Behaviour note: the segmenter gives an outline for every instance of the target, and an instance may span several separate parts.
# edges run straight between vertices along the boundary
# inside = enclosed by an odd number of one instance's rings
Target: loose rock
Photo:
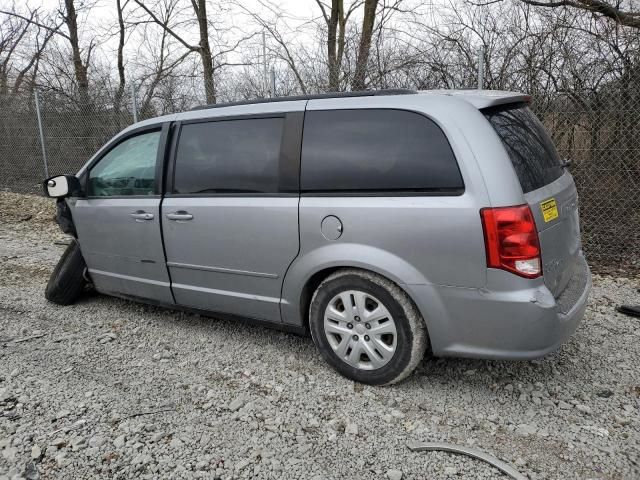
[[[102,447],[105,443],[105,438],[101,436],[94,436],[89,439],[88,443],[89,447],[96,448]]]
[[[42,452],[39,446],[38,445],[34,445],[31,450],[31,458],[35,460],[39,459],[42,455]]]
[[[347,423],[345,429],[345,434],[350,435],[358,435],[359,431],[358,425],[354,423]]]
[[[402,480],[403,476],[403,472],[401,470],[393,469],[389,469],[386,473],[388,479],[391,480]]]

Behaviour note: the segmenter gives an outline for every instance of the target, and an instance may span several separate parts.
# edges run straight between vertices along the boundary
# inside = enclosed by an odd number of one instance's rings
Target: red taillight
[[[531,211],[528,205],[519,205],[521,206],[494,208],[485,208],[480,210],[484,233],[488,267],[503,269],[527,278],[536,278],[542,274],[539,241],[535,222]]]

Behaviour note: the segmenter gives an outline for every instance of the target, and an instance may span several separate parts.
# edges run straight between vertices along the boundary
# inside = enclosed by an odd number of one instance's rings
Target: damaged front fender
[[[62,232],[77,238],[76,228],[75,227],[72,216],[71,211],[67,202],[65,198],[58,198],[56,204],[56,221],[61,228]]]

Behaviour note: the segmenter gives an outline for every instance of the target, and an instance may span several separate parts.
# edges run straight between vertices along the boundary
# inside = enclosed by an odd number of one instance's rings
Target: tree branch
[[[64,33],[59,30],[59,26],[57,27],[52,27],[41,23],[28,17],[22,15],[15,12],[0,10],[0,14],[4,14],[10,16],[21,19],[29,23],[52,32],[63,37],[64,38],[70,41],[71,40],[70,36]]]
[[[554,1],[520,0],[528,5],[550,8],[555,8],[565,6],[600,14],[608,18],[612,19],[617,23],[624,26],[640,29],[640,12],[632,12],[622,10],[602,0],[562,0]]]
[[[153,21],[164,29],[174,38],[183,45],[183,46],[191,51],[199,52],[201,47],[192,45],[187,42],[181,37],[174,32],[166,23],[161,21],[152,11],[139,0],[134,0],[137,5],[147,12],[153,20]]]

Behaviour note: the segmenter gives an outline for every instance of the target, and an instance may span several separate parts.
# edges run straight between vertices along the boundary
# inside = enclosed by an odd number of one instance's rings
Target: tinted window
[[[154,194],[156,162],[157,153],[161,132],[157,131],[143,134],[127,139],[112,149],[104,156],[99,161],[89,172],[89,196],[96,196],[150,195]]]
[[[277,192],[279,180],[279,158],[283,124],[283,118],[268,118],[264,119],[229,120],[184,125],[181,130],[177,152],[174,185],[174,192],[185,194],[193,193],[256,192]]]
[[[434,122],[416,113],[398,110],[335,110],[331,111],[310,111],[305,114],[301,172],[301,189],[308,191],[348,191],[443,190],[462,189],[463,182],[452,150],[444,134]]]
[[[505,107],[484,111],[485,116],[490,122],[501,139],[512,162],[522,187],[525,193],[542,187],[559,178],[563,173],[560,159],[551,139],[542,124],[532,112],[525,105],[512,105]]]

